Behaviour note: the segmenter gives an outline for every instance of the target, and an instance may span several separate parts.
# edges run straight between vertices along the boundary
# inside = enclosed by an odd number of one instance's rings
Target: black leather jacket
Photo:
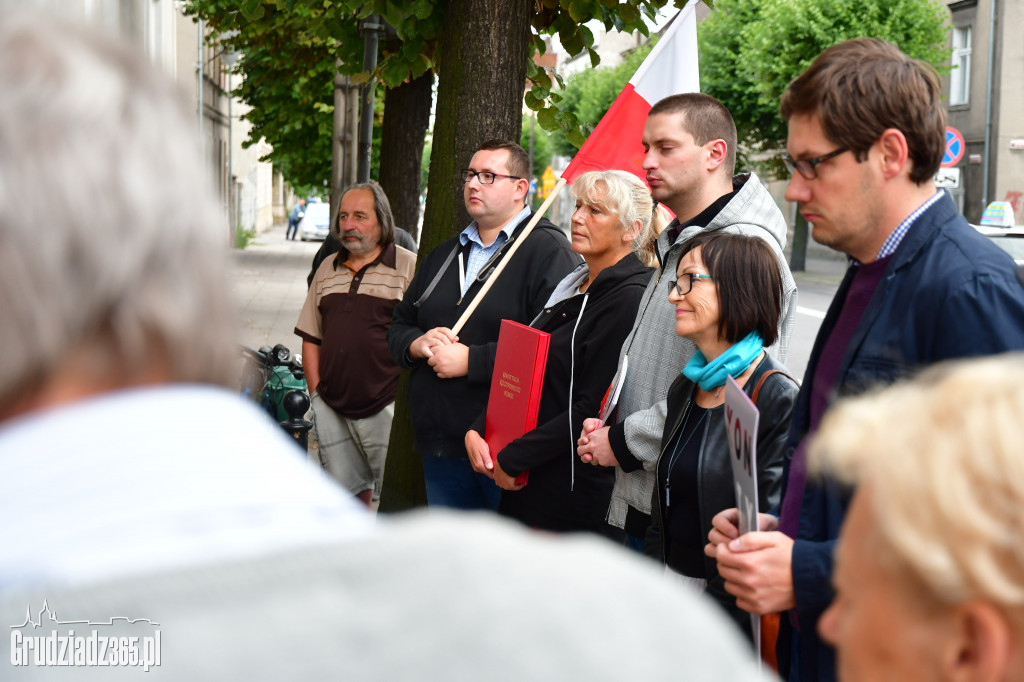
[[[780,501],[783,468],[788,430],[798,391],[798,385],[786,375],[777,372],[767,378],[759,393],[757,405],[760,412],[756,451],[758,470],[759,511],[765,512],[775,507]],[[711,529],[713,516],[723,510],[736,506],[731,465],[729,459],[723,405],[711,409],[705,422],[698,463],[700,524],[705,536]],[[673,383],[668,391],[666,423],[658,464],[676,437],[693,401],[697,386],[681,374]],[[662,494],[665,482],[658,476],[652,498],[652,521],[645,540],[645,554],[666,563],[668,539],[664,530],[667,524]],[[716,561],[705,556],[705,571],[708,577],[708,591],[733,617],[744,630],[749,630],[749,616],[736,607],[734,597],[725,592],[723,579],[718,575]],[[766,354],[744,386],[744,391],[751,396],[762,375],[772,369],[786,371],[783,365]]]

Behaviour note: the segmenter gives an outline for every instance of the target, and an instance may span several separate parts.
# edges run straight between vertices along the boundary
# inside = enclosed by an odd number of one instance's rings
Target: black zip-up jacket
[[[642,296],[653,271],[645,266],[634,253],[630,253],[600,273],[583,294],[578,293],[545,309],[531,326],[549,333],[551,337],[536,428],[508,444],[496,457],[502,469],[512,477],[529,469],[529,483],[520,491],[503,491],[498,513],[515,518],[534,528],[561,532],[587,530],[603,533],[607,531],[605,517],[615,479],[614,468],[581,463],[576,454],[576,445],[584,419],[599,416],[601,402],[615,374],[620,348],[631,328]],[[484,435],[484,410],[472,427]]]
[[[469,346],[468,376],[446,379],[439,379],[425,360],[411,360],[407,353],[410,343],[434,327],[452,327],[480,290],[483,276],[503,258],[532,216],[528,216],[519,223],[496,261],[485,268],[462,297],[459,286],[458,258],[453,259],[431,294],[418,307],[414,306],[460,240],[457,236],[443,242],[424,258],[402,301],[395,307],[391,326],[387,335],[390,355],[400,367],[411,369],[408,394],[415,438],[414,448],[422,455],[466,457],[464,438],[470,426],[486,405],[501,321],[504,317],[528,325],[543,307],[557,283],[580,263],[580,258],[571,249],[565,234],[548,220],[541,219],[511,260],[495,284],[459,334],[459,342]]]
[[[758,499],[759,511],[766,512],[775,508],[780,501],[787,437],[798,393],[798,385],[786,375],[776,373],[767,378],[759,393],[757,405],[760,414],[756,446]],[[706,420],[698,460],[700,525],[704,538],[711,531],[714,514],[737,505],[725,425],[725,405],[711,408]],[[666,426],[655,472],[659,471],[661,460],[674,443],[695,397],[697,385],[681,374],[670,387],[667,400]],[[667,535],[667,510],[664,505],[665,482],[659,473],[652,497],[652,522],[645,539],[645,554],[666,563],[670,539]],[[719,576],[715,560],[704,556],[705,573],[709,577],[707,590],[745,632],[750,632],[750,615],[738,608],[734,597],[725,591],[723,579]],[[742,389],[750,397],[762,375],[772,369],[786,371],[785,367],[766,353]]]

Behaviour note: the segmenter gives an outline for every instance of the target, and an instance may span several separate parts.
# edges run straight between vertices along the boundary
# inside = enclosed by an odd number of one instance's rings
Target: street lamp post
[[[227,66],[228,126],[227,166],[228,178],[228,197],[229,245],[233,246],[236,242],[238,225],[236,186],[233,172],[233,69],[240,56],[239,52],[231,50],[225,50],[221,56],[222,62]]]
[[[363,87],[359,125],[359,152],[357,176],[360,183],[369,182],[372,145],[375,79],[370,78]],[[364,60],[363,67],[365,72],[371,73],[376,69],[379,36],[384,32],[384,25],[376,15],[370,15],[359,23],[360,31],[364,37]]]

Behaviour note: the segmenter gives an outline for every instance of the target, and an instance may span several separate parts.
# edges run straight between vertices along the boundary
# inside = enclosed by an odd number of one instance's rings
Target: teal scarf
[[[698,383],[703,390],[709,391],[725,384],[727,376],[735,377],[747,370],[752,362],[756,359],[763,349],[763,340],[757,332],[752,332],[746,336],[708,364],[703,353],[698,350],[681,372],[692,381]]]

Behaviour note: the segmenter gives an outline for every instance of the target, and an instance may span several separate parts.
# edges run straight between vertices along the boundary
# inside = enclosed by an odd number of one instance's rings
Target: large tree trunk
[[[531,4],[529,0],[451,0],[446,9],[445,25],[438,46],[439,82],[422,245],[424,254],[470,222],[462,200],[462,188],[457,173],[467,165],[480,142],[495,137],[518,141],[521,134],[522,103],[526,80]]]
[[[462,187],[457,178],[458,171],[466,166],[479,143],[495,137],[518,141],[521,133],[522,103],[526,80],[531,5],[530,0],[451,0],[447,5],[444,25],[438,47],[439,81],[424,224],[419,244],[421,258],[470,222],[462,201]],[[403,390],[397,399],[380,508],[384,512],[399,511],[425,504],[421,458],[412,448],[413,437],[407,401]]]
[[[388,197],[397,226],[404,228],[416,238],[418,234],[421,165],[425,136],[429,122],[432,89],[434,77],[430,70],[418,78],[386,91],[382,131],[378,180]]]

